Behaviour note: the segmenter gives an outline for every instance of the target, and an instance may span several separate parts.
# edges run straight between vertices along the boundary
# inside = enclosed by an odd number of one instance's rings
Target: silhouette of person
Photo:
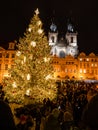
[[[0,130],[16,130],[16,128],[13,116],[10,106],[4,101],[2,100],[0,100]]]
[[[83,112],[82,117],[82,127],[87,128],[89,129],[87,130],[98,130],[98,94],[96,94],[91,98],[90,99],[86,107]]]

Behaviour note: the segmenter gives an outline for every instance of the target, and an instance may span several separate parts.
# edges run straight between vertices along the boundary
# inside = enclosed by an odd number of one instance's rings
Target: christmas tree
[[[19,43],[17,43],[16,57],[15,59],[14,68],[9,70],[9,77],[5,78],[3,81],[5,94],[7,98],[10,102],[23,103],[24,104],[33,103],[37,103],[42,102],[44,98],[48,98],[51,100],[55,99],[57,94],[57,90],[55,82],[53,79],[53,68],[51,63],[52,61],[52,59],[50,55],[50,46],[49,48],[47,37],[46,37],[43,29],[42,28],[42,22],[39,16],[39,10],[37,9],[34,14],[33,18],[31,18],[30,23],[24,34],[25,35],[21,38],[19,38]]]

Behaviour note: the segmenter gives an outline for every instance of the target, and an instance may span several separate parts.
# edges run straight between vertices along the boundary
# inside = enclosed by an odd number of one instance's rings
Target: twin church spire
[[[78,52],[77,37],[77,31],[76,31],[74,26],[72,22],[69,20],[68,20],[67,24],[66,33],[63,39],[63,44],[61,43],[61,39],[59,40],[58,36],[59,34],[57,26],[54,22],[53,20],[50,26],[50,29],[48,34],[49,44],[51,47],[51,54],[54,55],[59,56],[57,57],[63,58],[67,56],[67,55],[71,55],[75,57],[76,55],[77,57]]]

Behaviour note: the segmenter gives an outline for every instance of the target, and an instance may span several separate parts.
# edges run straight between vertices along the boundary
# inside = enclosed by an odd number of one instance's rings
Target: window
[[[82,73],[82,69],[80,69],[80,73]]]
[[[86,73],[86,70],[84,68],[84,73]]]
[[[7,53],[5,57],[8,58],[9,58],[9,54]]]
[[[89,61],[88,57],[86,60]]]
[[[73,37],[71,37],[71,43],[73,43]]]
[[[5,70],[8,70],[8,64],[5,64]]]
[[[15,54],[12,54],[12,58],[15,58]]]
[[[14,65],[11,65],[11,68],[14,68]]]
[[[0,65],[0,71],[1,69],[1,63]]]
[[[51,39],[54,44],[54,36],[52,36]]]
[[[82,58],[80,58],[80,61],[82,61]]]
[[[2,53],[0,53],[0,58],[2,58]]]

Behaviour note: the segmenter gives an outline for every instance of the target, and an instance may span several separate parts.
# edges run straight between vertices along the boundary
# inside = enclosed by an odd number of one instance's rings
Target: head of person
[[[88,103],[92,98],[93,97],[97,94],[98,94],[98,90],[97,92],[95,89],[90,89],[87,94],[87,97]]]

